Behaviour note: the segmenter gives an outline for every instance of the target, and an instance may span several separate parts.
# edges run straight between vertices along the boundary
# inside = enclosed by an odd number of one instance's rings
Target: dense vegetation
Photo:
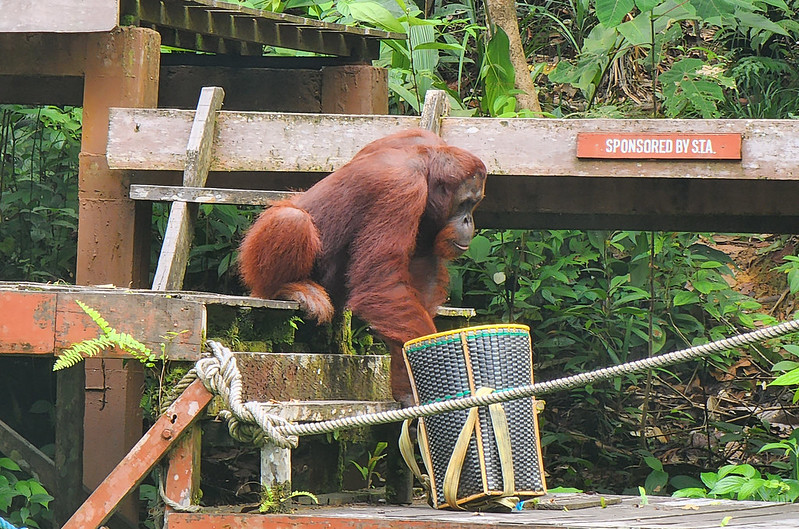
[[[532,325],[538,379],[554,378],[715,339],[790,315],[799,285],[799,268],[795,238],[766,236],[736,237],[679,233],[486,230],[476,237],[467,256],[452,267],[452,304],[478,307],[480,321],[516,321]],[[567,117],[798,118],[799,110],[799,0],[538,0],[516,5],[525,52],[544,116]],[[737,496],[745,482],[748,496],[794,500],[798,495],[793,394],[765,384],[781,371],[793,370],[799,348],[777,342],[654,373],[645,373],[548,397],[542,432],[551,484],[619,492],[642,485],[652,494],[687,489],[683,494]],[[483,3],[438,1],[417,5],[400,0],[317,2],[309,0],[269,1],[256,6],[346,23],[362,23],[408,34],[409,40],[384,43],[380,64],[389,67],[392,112],[417,113],[428,88],[447,89],[455,113],[496,116],[532,116],[532,110],[517,106],[507,34],[488,30]],[[77,222],[77,163],[80,139],[80,108],[0,106],[0,280],[74,281]],[[232,267],[236,246],[255,210],[223,205],[203,205],[187,277],[187,288],[226,292],[241,291]],[[736,277],[744,263],[729,250],[737,244],[751,250],[745,263],[757,265],[768,288],[742,288]],[[156,238],[163,234],[165,210],[156,208],[152,225]],[[371,342],[356,328],[356,341],[365,348]]]

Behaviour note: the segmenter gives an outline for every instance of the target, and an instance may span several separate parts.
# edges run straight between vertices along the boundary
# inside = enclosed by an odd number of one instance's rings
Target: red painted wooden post
[[[214,396],[204,388],[200,380],[196,380],[187,388],[158,420],[67,522],[61,529],[96,529],[109,518],[122,499],[140,483],[145,476],[176,442],[181,434],[197,419]]]

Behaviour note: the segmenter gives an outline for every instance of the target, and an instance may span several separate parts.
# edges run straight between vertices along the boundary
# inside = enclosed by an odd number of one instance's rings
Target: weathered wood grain
[[[429,90],[426,94],[424,104],[420,118],[419,127],[433,132],[439,135],[442,118],[447,115],[450,109],[449,105],[448,96],[446,92],[442,90]]]
[[[490,173],[496,175],[537,176],[614,177],[789,180],[799,178],[799,123],[795,120],[617,120],[595,119],[568,120],[546,119],[502,119],[445,117],[441,121],[441,135],[448,143],[467,149],[483,159]],[[347,162],[356,151],[371,140],[420,124],[419,118],[396,116],[346,116],[299,114],[220,112],[214,148],[215,158],[210,169],[221,171],[270,171],[331,172]],[[576,133],[605,131],[676,132],[686,131],[740,133],[743,137],[742,160],[580,160],[576,158]],[[187,137],[191,112],[168,110],[134,110],[114,109],[112,113],[108,152],[111,168],[180,170],[181,138]]]
[[[0,283],[0,306],[15,308],[5,314],[0,329],[0,354],[51,355],[85,339],[98,337],[100,329],[74,301],[79,300],[98,311],[118,331],[127,332],[158,353],[169,333],[179,333],[169,344],[167,351],[170,360],[195,360],[200,357],[206,322],[205,307],[202,303],[168,298],[163,294],[117,289],[97,289],[74,287],[59,288],[54,286],[43,285],[33,290],[20,290],[20,286],[8,283]],[[105,350],[98,357],[121,358],[128,356],[117,350]]]
[[[331,172],[350,160],[357,151],[369,142],[394,132],[418,126],[420,118],[405,116],[371,116],[234,112],[221,111],[218,117],[213,159],[210,167],[212,171],[290,171]],[[194,112],[173,110],[111,109],[107,160],[112,168],[182,170],[186,144]]]
[[[555,528],[586,529],[665,529],[716,529],[723,526],[729,529],[756,529],[791,528],[799,526],[799,505],[785,503],[745,502],[705,499],[678,499],[650,497],[649,505],[641,506],[639,498],[625,496],[619,504],[566,511],[526,510],[509,513],[485,513],[437,511],[425,505],[405,506],[375,506],[355,505],[325,508],[301,508],[293,514],[264,516],[228,512],[174,513],[167,514],[167,526],[171,529],[202,529],[223,526],[230,529],[256,529],[274,527],[297,529],[305,527],[325,527],[331,529],[392,529],[398,527],[418,529],[433,527],[437,529],[516,529],[520,528],[539,529]]]
[[[184,278],[194,233],[194,220],[197,215],[198,206],[177,200],[172,205],[152,286],[153,290],[181,289]],[[204,87],[201,92],[187,143],[183,179],[183,186],[204,187],[207,179],[212,153],[212,142],[215,129],[217,114],[222,105],[225,91],[219,87]]]
[[[243,205],[260,205],[265,206],[277,201],[287,198],[296,194],[295,192],[233,189],[146,185],[133,184],[130,188],[130,198],[136,200],[161,201],[178,201],[204,203],[238,204]]]
[[[464,118],[444,118],[442,125],[442,137],[449,143],[471,151],[485,162],[490,174],[533,176],[545,176],[679,178],[751,179],[791,180],[799,178],[799,121],[793,120],[624,120],[590,119],[569,120]],[[576,158],[577,132],[644,132],[653,133],[690,132],[741,133],[743,138],[742,160],[581,160]]]
[[[111,30],[118,24],[118,1],[100,0],[49,0],[45,2],[39,2],[32,0],[0,0],[0,29],[0,33],[13,32],[40,32],[81,33]]]

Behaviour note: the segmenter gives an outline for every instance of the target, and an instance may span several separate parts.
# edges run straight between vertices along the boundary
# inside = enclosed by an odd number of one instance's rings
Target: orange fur
[[[368,144],[347,164],[303,193],[265,210],[247,233],[241,245],[239,262],[242,278],[255,296],[297,300],[305,312],[321,322],[331,321],[334,309],[348,307],[387,340],[392,354],[392,387],[396,400],[410,404],[410,388],[401,355],[401,346],[406,341],[436,331],[433,319],[436,309],[446,298],[449,279],[445,263],[461,253],[451,244],[458,239],[451,218],[462,189],[475,189],[481,199],[486,169],[479,159],[466,151],[446,145],[437,135],[419,129],[392,135]]]

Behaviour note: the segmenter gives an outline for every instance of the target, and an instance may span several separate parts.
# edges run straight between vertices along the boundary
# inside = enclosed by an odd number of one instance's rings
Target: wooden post
[[[169,454],[169,462],[164,487],[166,497],[185,508],[199,503],[200,478],[201,428],[199,424],[192,424]],[[170,506],[166,506],[167,511],[172,510]]]
[[[450,108],[447,93],[442,90],[428,90],[425,96],[425,100],[420,118],[420,127],[431,131],[440,135],[441,119],[449,113]]]
[[[90,34],[87,38],[84,89],[83,132],[79,168],[79,219],[77,273],[77,284],[114,284],[120,286],[143,286],[148,282],[150,206],[143,202],[136,203],[128,198],[130,172],[109,170],[106,159],[109,107],[156,107],[160,58],[160,35],[152,29],[125,27],[108,32]],[[89,359],[85,365],[88,390],[86,395],[84,483],[92,490],[142,435],[140,402],[143,380],[142,368],[134,362],[122,366],[122,361]],[[138,501],[132,497],[120,511],[134,522],[138,517]],[[76,434],[62,433],[63,439],[74,439]],[[79,419],[72,427],[76,429],[82,425]]]
[[[291,492],[291,450],[268,443],[261,450],[261,485],[264,487],[277,488],[289,493]]]
[[[172,205],[161,251],[152,287],[153,290],[176,290],[181,289],[189,256],[191,244],[193,238],[194,220],[197,214],[197,205],[181,201],[174,201]],[[205,187],[211,159],[211,146],[216,120],[216,113],[221,108],[224,95],[223,89],[218,87],[206,87],[202,89],[186,150],[186,160],[183,179],[183,187]]]
[[[83,451],[84,439],[83,424],[85,373],[81,366],[56,372],[57,387],[55,404],[57,413],[55,419],[55,452],[54,457],[57,488],[51,492],[55,498],[53,505],[55,522],[59,526],[63,525],[80,505],[85,497],[83,489]]]
[[[388,114],[388,85],[387,70],[367,65],[326,66],[322,71],[322,103],[321,108],[323,113],[344,114]]]

